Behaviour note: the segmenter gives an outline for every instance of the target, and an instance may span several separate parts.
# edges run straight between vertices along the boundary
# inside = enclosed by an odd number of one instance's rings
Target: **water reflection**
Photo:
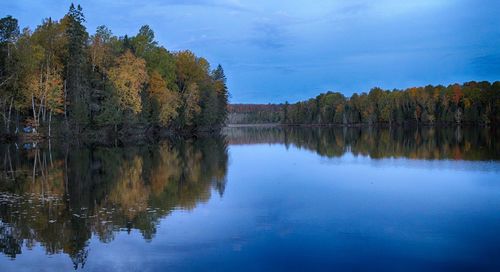
[[[373,159],[393,157],[398,158],[421,159],[477,160],[482,161],[500,159],[500,142],[498,138],[500,131],[496,129],[483,127],[459,127],[437,128],[433,127],[407,128],[375,128],[317,127],[308,128],[300,127],[232,127],[225,130],[229,144],[260,144],[258,143],[291,145],[313,151],[322,156],[331,158],[341,156],[348,152],[358,155],[368,156]]]
[[[137,229],[147,241],[153,239],[159,219],[166,216],[174,209],[193,209],[198,203],[207,201],[213,191],[223,194],[225,189],[228,156],[226,143],[222,137],[209,138],[171,143],[167,142],[149,146],[110,148],[106,147],[68,147],[55,148],[51,146],[38,147],[25,150],[16,148],[16,145],[2,145],[4,157],[0,187],[0,252],[12,258],[22,253],[22,247],[31,248],[37,243],[43,246],[48,254],[65,253],[71,257],[75,269],[84,266],[88,255],[88,240],[95,234],[103,243],[112,241],[116,232]]]
[[[488,128],[391,128],[320,128],[242,127],[225,129],[225,135],[194,140],[171,140],[149,145],[117,147],[37,144],[25,145],[10,144],[0,145],[0,250],[4,255],[14,259],[25,250],[41,246],[47,254],[67,254],[71,259],[75,269],[84,267],[89,257],[90,239],[95,237],[103,243],[111,243],[120,232],[139,231],[146,242],[154,239],[159,223],[177,209],[188,210],[194,209],[199,203],[208,201],[213,193],[224,195],[228,171],[228,145],[265,144],[281,144],[311,151],[328,158],[340,157],[346,153],[367,156],[373,159],[390,157],[414,159],[441,160],[500,161],[499,131]],[[261,188],[280,185],[266,182],[266,174],[273,176],[273,180],[282,179],[283,169],[290,169],[291,161],[283,160],[286,166],[279,167],[280,160],[276,159],[268,168],[240,168],[246,163],[234,163],[232,184],[244,180],[243,176],[255,173],[254,182],[262,181],[257,192],[247,190],[235,194],[232,199],[244,199],[243,195],[248,193],[248,198],[270,197],[261,203],[273,203],[277,195],[286,199],[286,192],[294,186],[274,190],[268,195]],[[265,160],[265,156],[274,156],[270,152],[281,153],[269,147],[265,154],[259,154],[254,151],[233,157],[234,162]],[[300,164],[296,174],[285,179],[302,180],[296,175],[319,179],[326,175],[311,172],[312,165]],[[358,179],[357,170],[351,170],[348,175],[339,171],[327,175],[343,177],[346,181]],[[329,218],[318,208],[318,218]],[[311,195],[321,195],[324,190],[314,191],[313,185]],[[292,203],[298,203],[297,194],[291,194]],[[266,210],[270,207],[281,207],[285,213],[289,207],[269,205]],[[303,208],[311,204],[303,198]],[[349,167],[345,160],[340,160],[343,166]],[[241,212],[246,216],[249,210]],[[300,187],[301,192],[308,189]],[[236,220],[233,215],[229,220]]]

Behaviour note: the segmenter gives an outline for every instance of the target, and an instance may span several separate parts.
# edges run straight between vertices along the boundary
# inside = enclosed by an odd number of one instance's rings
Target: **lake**
[[[119,142],[107,146],[84,143],[59,144],[55,143],[5,144],[0,145],[0,271],[214,271],[500,271],[500,131],[486,128],[324,128],[236,127],[224,129],[223,135],[189,140],[173,139],[133,146],[121,146]]]

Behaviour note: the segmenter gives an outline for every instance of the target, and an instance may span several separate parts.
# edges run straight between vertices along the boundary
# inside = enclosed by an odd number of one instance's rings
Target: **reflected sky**
[[[322,151],[333,132],[316,133],[296,131],[287,133],[289,143],[273,141],[277,135],[270,130],[256,131],[236,130],[221,139],[196,141],[185,144],[163,143],[160,151],[150,147],[129,148],[116,158],[103,156],[109,147],[94,153],[94,160],[106,165],[112,158],[120,170],[136,158],[142,158],[142,177],[159,176],[155,183],[146,177],[131,189],[140,193],[154,184],[159,189],[148,194],[147,208],[164,207],[170,209],[153,222],[154,234],[148,239],[134,213],[124,215],[117,211],[112,211],[114,227],[110,239],[102,239],[102,235],[93,231],[82,247],[87,253],[82,271],[156,271],[160,270],[183,271],[298,271],[365,270],[404,271],[494,271],[500,269],[497,231],[500,226],[500,164],[498,159],[480,160],[481,155],[490,157],[490,153],[478,153],[471,159],[455,159],[442,155],[443,159],[413,158],[386,153],[384,158],[347,151],[333,157]],[[73,260],[66,249],[46,256],[48,243],[35,241],[30,250],[25,242],[14,260],[5,255],[0,256],[1,271],[67,271],[73,269]],[[89,205],[89,210],[114,200],[114,208],[134,206],[134,198],[113,199],[114,192],[129,182],[122,176],[116,176],[108,181],[89,185],[108,188],[100,199],[99,194],[88,197],[96,204]],[[461,142],[447,141],[458,150],[467,153],[474,150],[463,150],[464,143],[479,139],[477,133],[462,131]],[[16,217],[6,206],[1,204],[2,225]],[[92,229],[92,222],[79,219],[61,229],[82,230],[82,226],[75,228],[76,222]],[[69,208],[87,204],[74,195],[70,195]],[[177,169],[181,165],[190,165],[181,175],[163,173],[180,173],[161,169]],[[368,136],[382,134],[362,134],[358,150],[364,141],[373,143]],[[427,148],[429,140],[424,145],[402,144],[408,148]],[[353,138],[342,138],[344,143],[357,143]],[[29,187],[11,186],[9,192]],[[50,210],[41,210],[43,219],[50,214]],[[389,146],[400,146],[395,137]],[[45,181],[54,188],[59,188],[56,182]],[[0,242],[5,249],[5,231]],[[39,186],[42,181],[38,176],[34,184]],[[96,170],[96,163],[90,163],[92,169]],[[38,232],[37,225],[30,225]],[[26,175],[32,183],[29,171]],[[483,140],[492,138],[483,135]],[[422,151],[413,154],[428,154]]]

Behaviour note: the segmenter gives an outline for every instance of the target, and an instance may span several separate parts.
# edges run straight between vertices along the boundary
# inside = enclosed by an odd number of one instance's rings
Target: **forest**
[[[329,92],[323,93],[312,99],[291,104],[287,103],[281,104],[255,105],[244,107],[238,104],[229,106],[229,122],[237,124],[246,123],[279,123],[293,125],[320,125],[341,124],[345,125],[366,124],[386,124],[390,125],[401,124],[474,124],[489,125],[500,124],[500,82],[471,82],[461,84],[444,85],[408,88],[404,90],[384,90],[380,88],[373,88],[368,93],[354,94],[349,98],[338,92]]]
[[[461,85],[459,84],[418,87],[401,90],[384,90],[380,88],[372,88],[369,93],[353,94],[349,99],[339,92],[328,92],[319,95],[315,98],[289,105],[285,104],[283,108],[283,124],[373,124],[377,123],[396,124],[410,123],[421,124],[498,124],[500,120],[500,81],[492,83],[486,82],[468,82]]]
[[[197,131],[216,130],[223,125],[227,117],[228,91],[224,72],[220,64],[213,70],[207,60],[189,51],[172,52],[157,43],[153,30],[147,25],[142,26],[136,35],[117,37],[105,25],[97,27],[95,34],[88,34],[85,25],[85,19],[81,6],[71,5],[68,12],[61,20],[45,19],[34,31],[27,28],[20,30],[18,20],[9,16],[0,19],[0,107],[2,135],[14,135],[28,127],[38,132],[42,131],[49,136],[55,132],[77,132],[107,130],[111,132],[121,132],[133,129],[146,130],[163,129],[193,133]]]
[[[229,113],[227,122],[230,124],[267,124],[280,123],[282,119],[283,115],[282,110],[283,106],[279,104],[229,104],[228,109]]]

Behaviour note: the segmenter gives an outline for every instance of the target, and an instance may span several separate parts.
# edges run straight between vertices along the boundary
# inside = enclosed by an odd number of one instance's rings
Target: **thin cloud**
[[[267,0],[156,0],[147,1],[126,0],[87,0],[75,2],[82,5],[87,19],[87,29],[92,32],[97,25],[105,24],[118,35],[134,35],[142,24],[150,24],[159,43],[170,50],[189,49],[206,58],[213,64],[220,63],[225,69],[233,101],[242,102],[271,101],[278,102],[283,98],[305,98],[313,96],[324,90],[339,90],[349,95],[354,91],[366,91],[375,85],[390,89],[436,82],[446,84],[476,79],[497,81],[500,76],[500,49],[497,45],[499,40],[498,13],[500,2],[492,0],[426,0],[412,1],[390,0],[315,0],[313,4],[308,0],[271,1]],[[10,14],[19,19],[21,27],[28,25],[33,29],[44,17],[61,18],[68,10],[69,2],[62,0],[33,1],[18,0],[14,1],[0,1],[0,17]]]

